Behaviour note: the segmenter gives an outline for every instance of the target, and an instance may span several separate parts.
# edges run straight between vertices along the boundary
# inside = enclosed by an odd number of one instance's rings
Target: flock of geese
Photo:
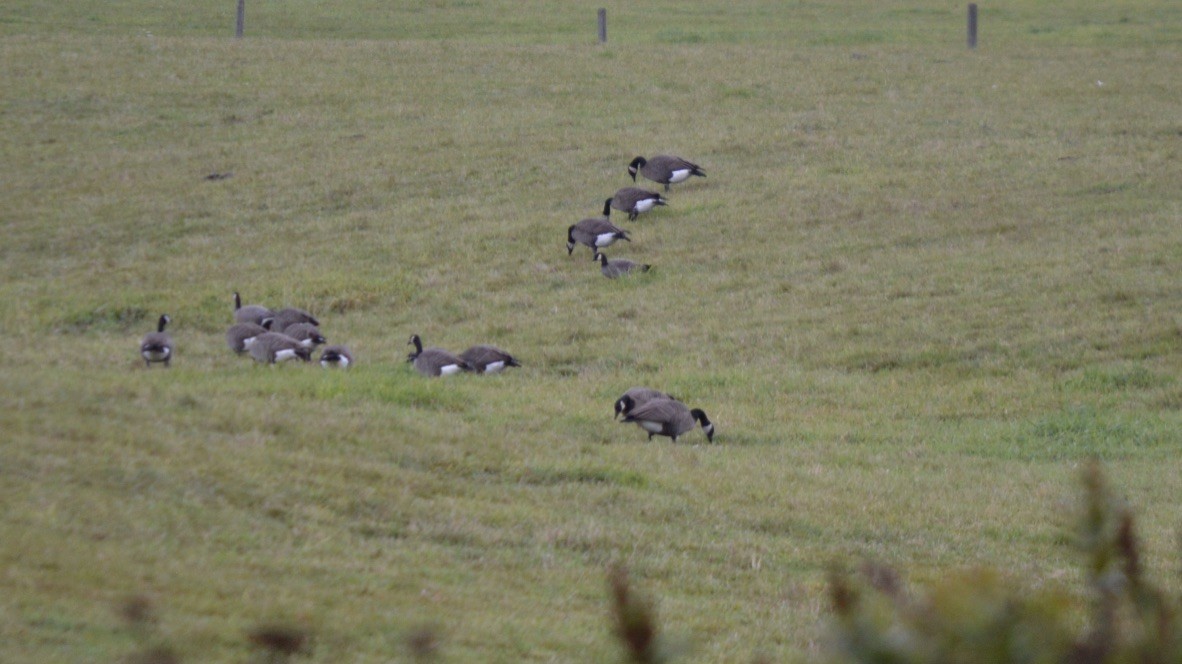
[[[347,369],[355,362],[352,352],[345,345],[327,345],[318,320],[307,311],[290,307],[275,310],[256,304],[243,305],[239,292],[233,292],[233,323],[225,333],[226,344],[235,354],[248,355],[260,364],[274,364],[291,360],[310,362],[316,347],[323,346],[318,362],[325,368]],[[578,244],[588,246],[605,277],[614,279],[632,273],[648,271],[651,266],[624,259],[609,260],[601,250],[620,240],[629,241],[628,232],[610,223],[612,209],[627,213],[629,220],[668,202],[662,194],[636,187],[624,187],[605,200],[602,217],[584,219],[568,228],[567,249],[570,256]],[[628,390],[614,402],[615,419],[637,425],[649,435],[670,437],[673,442],[699,424],[709,442],[713,441],[715,427],[701,408],[691,409],[674,396],[651,388],[635,387]],[[420,336],[414,333],[407,343],[415,348],[405,359],[423,376],[436,377],[468,372],[493,374],[522,364],[501,348],[485,344],[475,345],[457,355],[438,347],[424,348]],[[627,166],[634,183],[639,175],[664,185],[665,190],[694,176],[705,177],[705,172],[697,165],[676,156],[661,155],[646,159],[638,156]],[[155,362],[170,366],[174,343],[165,328],[172,321],[167,313],[158,319],[156,331],[146,334],[141,341],[140,354],[148,368]]]

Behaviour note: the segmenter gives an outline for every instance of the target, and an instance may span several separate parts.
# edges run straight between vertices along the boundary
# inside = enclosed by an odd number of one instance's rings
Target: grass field
[[[233,41],[233,1],[185,3],[184,14],[145,3],[13,1],[0,8],[0,225],[0,570],[0,662],[117,661],[164,642],[186,662],[252,662],[248,631],[262,624],[291,625],[313,636],[309,662],[405,662],[410,635],[433,629],[441,662],[604,661],[618,656],[608,617],[607,568],[623,563],[687,662],[801,661],[821,656],[827,566],[873,559],[901,567],[914,582],[982,564],[1035,584],[1070,584],[1078,578],[1066,528],[1082,462],[1098,455],[1139,516],[1149,567],[1161,578],[1176,568],[1182,470],[1182,288],[1182,118],[1178,107],[1182,5],[1167,1],[982,4],[980,48],[965,50],[963,5],[886,2],[523,3],[491,0],[247,3],[247,40]],[[673,187],[668,206],[627,223],[634,240],[606,252],[656,266],[640,278],[606,281],[584,247],[565,253],[565,231],[629,181],[627,161],[664,152],[700,162],[709,177]],[[349,343],[359,360],[349,373],[304,366],[257,367],[224,348],[234,289],[251,302],[304,307],[319,315],[330,343]],[[697,430],[673,444],[611,421],[613,399],[633,384],[662,388],[705,410],[719,429],[711,446]],[[494,342],[526,364],[503,375],[424,379],[403,362],[410,334],[452,350]],[[166,311],[178,347],[172,368],[144,370],[137,342]],[[158,620],[149,629],[119,616],[129,597],[146,598]],[[595,43],[595,8],[608,7],[609,43]]]

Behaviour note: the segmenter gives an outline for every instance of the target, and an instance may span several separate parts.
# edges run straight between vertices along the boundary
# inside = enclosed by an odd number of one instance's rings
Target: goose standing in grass
[[[244,323],[238,323],[227,329],[226,336],[226,341],[229,348],[234,352],[240,354],[245,353],[250,347],[256,337],[260,335],[268,332],[271,321],[267,320],[265,325],[261,325],[250,322]]]
[[[675,156],[665,155],[658,155],[646,160],[643,156],[638,156],[628,165],[628,170],[633,180],[636,181],[638,172],[647,179],[664,185],[664,190],[668,192],[671,184],[683,182],[692,176],[706,177],[705,172],[697,165]]]
[[[472,367],[457,356],[443,349],[434,347],[423,348],[419,335],[413,334],[407,345],[415,345],[415,352],[408,354],[407,361],[411,363],[418,372],[426,376],[434,377],[450,375],[464,371],[471,371]]]
[[[647,264],[641,264],[625,259],[614,259],[610,260],[601,252],[597,252],[593,259],[599,262],[601,267],[601,273],[607,278],[612,279],[635,272],[646,272],[651,269],[651,265]]]
[[[295,359],[307,362],[311,360],[311,349],[302,345],[299,341],[285,334],[273,332],[267,332],[256,337],[250,347],[248,352],[255,361],[266,364],[274,364]]]
[[[469,348],[460,354],[459,358],[470,366],[474,372],[488,374],[501,372],[508,367],[521,367],[520,362],[510,354],[494,346],[488,345],[476,345]]]
[[[626,187],[620,189],[610,198],[605,202],[605,216],[609,215],[612,208],[627,213],[630,221],[635,220],[639,214],[646,212],[657,206],[663,206],[667,204],[666,199],[659,193],[633,187]]]
[[[302,323],[309,323],[314,326],[319,326],[320,324],[318,320],[306,311],[296,308],[285,308],[274,312],[272,319],[272,324],[271,328],[273,331],[286,333],[286,328],[292,325]]]
[[[676,398],[666,393],[651,388],[641,387],[633,387],[626,391],[614,404],[615,415],[613,419],[617,419],[622,415],[626,415],[637,406],[642,405],[654,399],[668,399],[677,400]]]
[[[333,368],[348,369],[353,363],[353,357],[350,350],[346,347],[341,345],[331,345],[324,348],[319,360],[321,366],[325,368]]]
[[[265,319],[273,317],[274,313],[269,308],[259,305],[242,305],[240,295],[236,290],[233,294],[234,304],[234,314],[235,322],[240,323],[252,323],[261,325]]]
[[[169,334],[165,332],[165,327],[171,320],[167,314],[162,314],[159,318],[156,331],[146,334],[141,341],[140,353],[145,362],[146,366],[150,368],[151,364],[155,362],[161,362],[166,367],[170,366],[170,361],[173,348],[173,343]]]
[[[594,252],[601,248],[609,246],[618,240],[630,241],[627,232],[611,223],[606,216],[599,218],[590,218],[584,219],[568,228],[568,234],[567,243],[568,255],[572,255],[576,244],[582,244],[587,246]],[[610,203],[604,206],[609,207]]]
[[[679,436],[692,430],[699,422],[709,442],[713,441],[714,427],[703,410],[696,408],[691,410],[682,402],[666,398],[656,398],[635,407],[620,421],[624,423],[634,423],[647,432],[650,441],[654,435],[668,436],[675,444]]]
[[[318,345],[322,345],[326,343],[326,338],[323,336],[318,327],[310,323],[294,323],[286,327],[283,333],[299,341],[303,346],[314,349]]]

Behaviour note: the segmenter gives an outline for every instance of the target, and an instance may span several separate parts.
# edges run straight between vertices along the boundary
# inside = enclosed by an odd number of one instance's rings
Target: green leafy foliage
[[[1108,664],[1179,661],[1182,656],[1182,616],[1177,598],[1146,577],[1130,509],[1108,488],[1098,463],[1091,463],[1085,471],[1075,541],[1082,558],[1082,592],[1033,585],[1011,574],[988,568],[949,575],[916,593],[908,591],[893,568],[867,563],[856,577],[837,570],[831,574],[830,589],[833,613],[829,660],[838,662],[919,664],[923,663],[1074,662]]]

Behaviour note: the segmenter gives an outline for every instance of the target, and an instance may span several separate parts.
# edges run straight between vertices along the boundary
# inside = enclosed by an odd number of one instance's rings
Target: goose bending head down
[[[634,158],[627,168],[632,178],[635,182],[638,173],[650,180],[664,185],[664,190],[668,192],[671,184],[683,182],[692,176],[706,177],[705,173],[698,165],[676,156],[664,155],[658,155],[646,160],[642,155]]]
[[[333,368],[348,369],[353,363],[353,357],[350,350],[347,347],[339,345],[332,345],[324,347],[319,361],[321,366],[325,368]]]
[[[594,252],[601,248],[609,246],[619,240],[630,241],[627,232],[611,223],[607,218],[588,218],[568,227],[567,248],[570,256],[578,243],[588,246]]]
[[[696,424],[700,424],[709,442],[713,441],[715,427],[701,408],[690,409],[680,401],[658,398],[631,409],[621,422],[635,424],[648,433],[649,440],[656,435],[670,437],[675,444],[678,437],[692,430]]]

